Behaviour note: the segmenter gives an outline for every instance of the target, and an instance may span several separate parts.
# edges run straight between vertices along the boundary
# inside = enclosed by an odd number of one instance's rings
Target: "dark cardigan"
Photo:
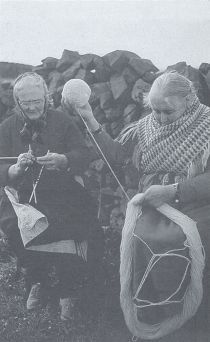
[[[74,175],[82,175],[87,168],[92,158],[91,152],[85,143],[81,133],[70,117],[62,112],[51,109],[47,112],[46,125],[42,130],[40,134],[40,141],[32,142],[31,145],[35,156],[42,156],[46,154],[48,150],[56,153],[65,154],[68,160],[68,170],[62,171],[46,170],[44,169],[36,189],[37,201],[37,206],[34,202],[30,203],[46,215],[50,224],[51,232],[45,239],[46,241],[73,238],[78,231],[78,238],[82,239],[87,237],[88,228],[93,223],[93,217],[95,217],[96,206],[85,189],[75,181]],[[16,114],[3,122],[0,127],[0,156],[15,156],[28,151],[29,145],[23,142],[20,133],[23,126],[23,122],[19,116]],[[19,194],[20,203],[28,203],[32,189],[33,179],[36,179],[40,169],[40,165],[36,165],[31,168],[19,179],[15,183],[11,184],[8,179],[8,170],[11,164],[3,161],[0,161],[0,186],[11,185],[17,189]],[[6,222],[0,219],[1,228],[7,231]],[[84,236],[80,235],[84,232]]]
[[[41,156],[47,153],[47,151],[65,154],[68,159],[70,169],[72,174],[82,174],[87,168],[91,160],[91,154],[85,143],[81,133],[70,117],[62,112],[51,109],[47,112],[46,125],[42,130],[40,137],[41,142],[33,142],[31,143],[35,156]],[[0,157],[5,156],[17,156],[20,154],[28,151],[29,145],[24,143],[20,136],[20,132],[23,127],[23,123],[21,119],[18,115],[13,115],[3,122],[0,126]],[[11,164],[3,162],[1,162],[0,169],[0,186],[4,186],[8,183],[7,176],[7,171]]]

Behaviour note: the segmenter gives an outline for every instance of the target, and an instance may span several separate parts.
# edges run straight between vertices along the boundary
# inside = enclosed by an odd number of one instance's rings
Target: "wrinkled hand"
[[[68,160],[66,156],[63,154],[54,153],[48,152],[45,156],[39,157],[36,158],[38,164],[43,165],[44,165],[46,169],[51,170],[62,170],[66,169],[68,164]]]
[[[18,163],[16,163],[20,170],[25,171],[27,167],[32,165],[35,161],[36,159],[34,155],[30,152],[25,153],[21,154],[18,157],[17,162]]]
[[[174,198],[176,193],[175,187],[174,189],[173,185],[152,185],[144,192],[144,196],[143,200],[144,204],[150,205],[156,208],[160,207],[162,204],[171,202]]]
[[[90,130],[94,131],[98,129],[99,128],[99,124],[95,118],[93,114],[92,109],[89,103],[88,103],[83,106],[79,106],[73,105],[68,103],[68,100],[64,99],[63,98],[62,102],[64,106],[67,110],[70,110],[74,109],[74,110],[80,118],[81,116],[88,126]]]
[[[20,154],[18,157],[16,164],[11,165],[8,171],[8,175],[10,179],[14,179],[24,174],[24,173],[27,169],[30,166],[34,163],[36,159],[34,155],[30,152],[28,152],[26,153]]]
[[[79,106],[74,106],[75,111],[80,115],[81,115],[86,122],[88,122],[94,120],[94,118],[93,114],[92,109],[89,103],[87,103],[87,104],[81,107],[82,106],[77,107]]]

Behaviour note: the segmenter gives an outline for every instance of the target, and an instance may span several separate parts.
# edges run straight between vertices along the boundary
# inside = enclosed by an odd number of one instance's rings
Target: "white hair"
[[[185,97],[189,95],[195,95],[195,90],[192,83],[189,79],[175,71],[172,71],[164,73],[160,76],[154,81],[150,90],[148,94],[145,95],[144,99],[144,103],[145,105],[150,107],[151,105],[151,98],[154,93],[157,94],[163,95],[164,97],[175,96],[181,97]]]

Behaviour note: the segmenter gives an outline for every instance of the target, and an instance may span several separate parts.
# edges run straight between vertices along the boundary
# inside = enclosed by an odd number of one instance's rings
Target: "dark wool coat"
[[[41,237],[41,242],[52,241],[73,238],[80,240],[86,239],[88,231],[96,216],[96,206],[85,189],[73,179],[75,175],[82,175],[87,168],[91,160],[91,153],[85,144],[82,134],[69,116],[60,111],[49,109],[46,118],[46,126],[42,128],[39,137],[35,142],[31,142],[31,146],[35,156],[41,156],[46,155],[47,151],[65,154],[68,160],[68,171],[53,171],[44,169],[38,185],[36,189],[37,205],[33,202],[31,204],[35,206],[47,216],[50,226],[47,231]],[[27,152],[29,148],[29,144],[24,142],[21,136],[20,132],[23,127],[23,123],[20,117],[15,114],[3,122],[0,127],[0,156],[17,156],[22,153]],[[0,186],[11,185],[18,190],[20,201],[22,203],[28,203],[32,189],[33,180],[36,180],[40,170],[40,165],[37,164],[28,169],[24,176],[13,184],[9,183],[8,176],[8,170],[11,164],[1,160],[0,167]],[[0,220],[1,228],[10,236],[13,225],[17,223],[14,213],[9,203],[2,203],[4,214]],[[9,220],[10,214],[13,218],[13,221]]]

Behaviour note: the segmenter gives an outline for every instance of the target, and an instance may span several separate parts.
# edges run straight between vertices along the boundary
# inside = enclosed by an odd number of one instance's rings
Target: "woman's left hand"
[[[144,193],[143,203],[149,205],[150,205],[156,208],[160,207],[162,204],[171,202],[174,198],[176,193],[176,190],[173,185],[153,185],[149,187]]]
[[[66,169],[68,165],[68,161],[66,156],[64,154],[52,153],[48,152],[45,156],[39,157],[37,157],[37,163],[41,165],[44,165],[46,169],[51,170],[64,170]]]
[[[143,202],[144,197],[144,193],[138,193],[129,201],[129,205],[130,204],[134,206],[141,206]]]

